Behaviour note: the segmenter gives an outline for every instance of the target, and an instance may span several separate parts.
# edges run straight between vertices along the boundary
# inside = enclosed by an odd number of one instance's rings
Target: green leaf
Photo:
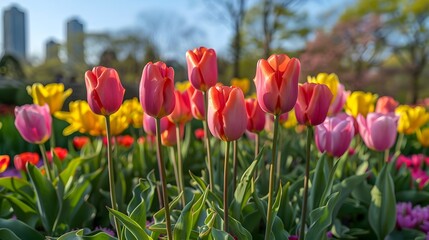
[[[0,217],[0,229],[4,229],[5,228],[12,232],[20,239],[27,240],[27,239],[36,240],[44,240],[44,236],[42,235],[37,231],[33,229],[33,228],[18,220],[10,219],[1,219]],[[10,238],[6,238],[4,239],[8,239]]]
[[[192,222],[191,229],[195,228],[198,220],[204,207],[204,202],[205,204],[208,195],[209,189],[207,188],[203,195],[200,197],[199,198],[192,207],[192,211],[191,209],[192,215]]]
[[[9,240],[21,240],[18,236],[14,234],[11,230],[3,228],[0,228],[0,239]]]
[[[39,219],[39,217],[35,209],[34,209],[23,202],[19,199],[13,196],[7,195],[0,195],[3,198],[9,201],[13,209],[14,214],[18,217],[17,218],[23,221],[27,224],[32,227],[35,227],[36,224]]]
[[[135,238],[140,239],[147,240],[151,239],[149,235],[145,232],[143,228],[141,228],[139,224],[129,217],[122,213],[113,209],[109,208],[108,207],[109,212],[115,217],[123,224],[125,228],[131,232]]]
[[[387,165],[384,165],[380,173],[377,177],[376,182],[371,191],[371,203],[369,209],[369,222],[371,227],[374,231],[379,239],[384,239],[389,233],[393,231],[396,223],[396,202],[393,179],[390,175],[390,173],[387,169]]]
[[[332,218],[333,210],[336,205],[340,195],[337,191],[336,193],[331,194],[328,200],[326,205],[315,209],[310,213],[310,218],[313,220],[306,235],[305,239],[311,240],[316,239],[322,239],[322,238],[326,232],[327,228],[332,224]]]
[[[179,239],[188,240],[192,229],[192,216],[191,212],[192,206],[195,202],[195,198],[193,198],[184,208],[181,213],[174,227],[173,234],[173,238],[175,239]]]
[[[155,223],[159,223],[163,221],[164,221],[165,217],[165,208],[163,208],[161,209],[153,215],[153,217],[155,221]],[[177,206],[180,201],[180,200],[182,193],[181,193],[175,197],[169,204],[169,208],[172,209],[173,209]]]
[[[14,177],[1,177],[0,180],[0,186],[1,186],[24,197],[25,199],[31,201],[29,202],[33,202],[32,199],[34,195],[34,193],[30,184],[30,183],[20,178]]]
[[[284,225],[280,218],[277,215],[274,219],[273,226],[272,230],[273,228],[272,234],[273,234],[275,238],[273,238],[277,240],[288,239],[289,237],[289,233],[285,230]]]
[[[144,229],[146,228],[146,212],[145,201],[143,198],[141,202],[130,215],[131,219],[138,223],[141,228]]]
[[[211,230],[211,236],[212,236],[214,240],[234,240],[234,238],[229,234],[223,231],[213,228]]]
[[[82,162],[82,158],[78,157],[79,158],[72,159],[67,166],[60,174],[60,178],[63,183],[66,184],[71,180],[72,180],[77,168]]]
[[[108,234],[104,232],[99,230],[91,232],[89,229],[80,229],[78,230],[72,231],[64,234],[57,239],[58,240],[117,240],[117,238],[113,237]]]
[[[315,168],[313,177],[311,181],[312,186],[310,192],[309,200],[308,202],[309,208],[309,212],[310,212],[314,209],[319,206],[320,202],[323,202],[322,197],[324,190],[326,186],[324,173],[325,161],[326,161],[325,157],[325,153],[317,162],[316,168]]]
[[[48,233],[52,233],[54,231],[53,227],[58,214],[60,214],[59,210],[59,200],[55,189],[51,182],[46,179],[40,172],[38,168],[28,163],[27,168],[30,179],[34,187],[36,195],[38,211],[44,228]]]

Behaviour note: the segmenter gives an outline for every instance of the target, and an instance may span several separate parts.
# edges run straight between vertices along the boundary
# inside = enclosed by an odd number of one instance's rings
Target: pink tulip
[[[165,130],[161,132],[161,141],[162,145],[167,146],[173,146],[177,144],[176,124],[170,121],[167,121],[167,125]],[[180,124],[179,128],[180,134],[180,138],[183,139],[184,133],[184,124]]]
[[[41,144],[46,142],[50,138],[51,134],[52,118],[50,113],[49,106],[46,104],[42,106],[33,104],[29,105],[24,105],[20,107],[15,107],[15,125],[17,129],[23,138],[28,142],[37,144]]]
[[[321,153],[326,152],[330,155],[335,157],[339,157],[343,155],[348,149],[351,142],[354,136],[354,118],[345,114],[340,114],[333,117],[329,117],[321,124],[316,126],[315,131],[315,140],[317,148]]]
[[[144,113],[143,116],[143,128],[145,132],[149,135],[151,135],[155,136],[156,134],[156,123],[155,118],[148,115]],[[169,122],[168,118],[164,117],[160,119],[160,132],[163,132],[167,128],[168,120]]]
[[[205,120],[204,100],[204,97],[203,92],[197,90],[192,86],[190,86],[187,90],[188,95],[189,97],[191,109],[191,112],[194,118],[200,120]]]
[[[298,81],[300,73],[300,63],[298,59],[294,58],[290,59],[287,55],[281,54],[283,55],[272,55],[267,59],[269,60],[261,59],[257,62],[256,75],[254,81],[256,86],[257,98],[261,108],[266,112],[276,115],[288,112],[293,108],[296,102],[298,94]]]
[[[341,112],[343,108],[348,96],[350,93],[350,91],[345,91],[344,85],[342,84],[338,84],[337,94],[331,104],[329,108],[328,115],[331,116],[335,115]]]
[[[167,67],[166,63],[160,62],[154,63],[150,62],[144,67],[141,79],[139,91],[140,98],[140,102],[144,111],[149,115],[156,118],[161,118],[170,114],[173,110],[175,106],[174,83],[174,71],[172,67]]]
[[[202,91],[207,91],[208,89],[216,84],[218,76],[217,61],[216,52],[212,49],[208,49],[204,47],[200,47],[193,50],[187,51],[186,56],[188,73],[188,77],[191,84],[195,89]]]
[[[180,91],[176,90],[174,91],[175,97],[175,106],[173,111],[169,116],[168,114],[168,119],[172,122],[178,124],[184,124],[188,122],[192,119],[191,109],[189,97],[188,93],[186,92],[181,93]]]
[[[297,102],[295,106],[295,112],[298,123],[305,125],[313,125],[313,126],[321,124],[325,120],[330,106],[331,100],[333,96],[330,90],[325,84],[306,83],[298,86],[298,98]]]
[[[394,113],[396,108],[399,104],[395,99],[389,96],[382,96],[384,97],[380,97],[377,101],[376,108],[375,112],[382,113]]]
[[[236,140],[242,136],[246,129],[247,123],[247,116],[244,98],[244,95],[241,89],[236,87],[230,87],[217,85],[209,90],[208,110],[208,125],[211,132],[214,136],[224,141],[231,141]]]
[[[364,141],[367,147],[379,151],[383,151],[392,147],[396,139],[397,131],[398,117],[393,114],[369,113],[366,119],[361,115],[358,115],[357,120],[359,127],[359,132],[361,137]]]
[[[252,98],[250,98],[245,100],[245,103],[248,121],[247,122],[247,130],[254,133],[257,133],[263,130],[265,125],[265,113],[261,108],[259,105],[257,100]]]
[[[87,100],[92,111],[97,114],[102,115],[110,115],[116,112],[120,107],[122,103],[125,91],[123,87],[119,78],[118,74],[115,69],[111,68],[107,68],[102,66],[93,67],[92,71],[86,71],[85,76],[85,81],[87,92]]]

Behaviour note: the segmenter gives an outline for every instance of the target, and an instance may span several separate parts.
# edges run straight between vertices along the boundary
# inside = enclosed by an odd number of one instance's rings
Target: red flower
[[[36,165],[39,161],[39,156],[37,153],[29,152],[25,152],[14,156],[14,165],[17,170],[21,170],[26,171],[26,166],[27,162],[31,164]]]
[[[116,137],[116,142],[117,140],[118,145],[128,148],[132,146],[134,142],[134,138],[132,136],[128,135],[124,135]]]
[[[85,145],[89,142],[89,138],[85,136],[77,136],[73,138],[73,144],[76,149],[79,150]]]
[[[54,150],[55,155],[59,158],[58,159],[62,161],[63,160],[67,157],[68,153],[68,150],[64,148],[59,147],[55,147]],[[52,158],[51,151],[47,151],[47,157],[50,162],[52,161]]]
[[[0,173],[4,172],[8,167],[10,162],[10,157],[7,155],[0,155]]]
[[[202,140],[200,139],[204,139],[205,135],[204,130],[201,128],[199,128],[195,130],[194,133],[194,134],[196,138]]]

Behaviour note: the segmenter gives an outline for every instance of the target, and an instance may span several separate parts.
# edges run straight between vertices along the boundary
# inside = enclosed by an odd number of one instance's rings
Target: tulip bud
[[[398,132],[401,133],[408,134],[412,134],[416,132],[419,128],[426,124],[429,120],[429,114],[424,107],[420,106],[410,107],[412,106],[405,105],[401,105],[396,108],[395,113],[400,116],[398,124]]]
[[[416,135],[418,140],[423,147],[429,147],[429,127],[425,127],[427,128],[417,130]]]
[[[29,152],[25,152],[14,156],[14,165],[17,170],[21,170],[26,171],[26,164],[28,163],[33,165],[37,165],[40,159],[38,154],[37,153]]]
[[[288,112],[293,108],[297,100],[298,92],[298,82],[300,71],[300,63],[298,59],[294,58],[290,59],[288,56],[283,54],[284,55],[272,55],[266,60],[264,59],[260,59],[257,64],[256,73],[254,80],[256,87],[257,97],[259,105],[265,112],[277,115]]]
[[[177,90],[174,91],[175,99],[175,106],[173,112],[169,115],[167,116],[170,121],[177,124],[184,124],[188,122],[192,119],[191,108],[190,103],[189,96],[187,92],[182,93]]]
[[[400,104],[391,97],[387,96],[382,96],[384,97],[380,97],[377,101],[375,112],[384,113],[394,113],[396,108],[396,107]]]
[[[63,106],[65,99],[69,97],[72,93],[72,89],[68,89],[64,92],[64,84],[60,83],[50,83],[45,86],[39,83],[35,83],[31,86],[28,86],[27,89],[28,94],[33,98],[33,103],[42,106],[48,103],[51,114],[61,110]]]
[[[51,134],[52,118],[50,114],[49,106],[46,103],[44,106],[40,106],[33,104],[31,105],[24,105],[20,107],[15,107],[15,125],[17,129],[23,138],[28,142],[37,144],[41,144],[46,142],[50,138]]]
[[[4,172],[8,167],[10,162],[10,157],[7,155],[0,155],[0,173]]]
[[[218,76],[217,61],[216,52],[212,49],[208,49],[204,47],[200,47],[193,50],[187,51],[186,56],[188,73],[188,77],[191,84],[195,89],[206,92],[208,89],[216,84]]]
[[[140,84],[140,102],[146,114],[156,118],[161,118],[170,114],[173,110],[175,106],[174,87],[174,71],[172,67],[167,67],[166,63],[160,62],[154,63],[150,62],[144,67],[143,71]]]
[[[210,131],[216,137],[224,141],[232,141],[236,140],[242,136],[246,129],[247,123],[247,116],[243,91],[236,87],[219,86],[211,88],[208,93],[209,94],[208,109],[208,118],[207,120]]]
[[[299,85],[298,98],[297,102],[295,106],[295,111],[296,117],[299,123],[305,125],[313,125],[313,126],[321,124],[325,119],[327,115],[333,95],[327,86],[323,84],[307,83],[303,83],[305,84]]]
[[[190,86],[187,91],[189,97],[191,109],[191,112],[194,118],[200,120],[205,120],[204,98],[204,96],[202,92],[197,90],[192,86]]]
[[[379,151],[383,151],[392,147],[396,140],[397,132],[398,117],[393,114],[369,113],[366,118],[361,115],[358,115],[357,120],[359,127],[359,132],[361,137],[364,141],[367,147]]]
[[[265,125],[265,113],[261,108],[259,105],[257,100],[252,98],[250,98],[245,100],[245,103],[248,121],[247,122],[247,130],[251,132],[255,133],[259,132],[263,130]]]
[[[85,74],[85,81],[87,92],[87,100],[90,107],[93,112],[100,115],[110,115],[116,112],[120,107],[122,103],[125,91],[123,87],[119,78],[118,74],[115,69],[111,68],[107,68],[102,66],[93,67],[92,71],[87,71]]]

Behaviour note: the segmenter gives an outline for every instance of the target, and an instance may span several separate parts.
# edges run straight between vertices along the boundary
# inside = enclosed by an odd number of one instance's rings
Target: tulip
[[[126,108],[122,106],[119,110],[110,116],[110,130],[111,135],[115,136],[119,135],[129,127],[130,119],[129,110],[125,109]]]
[[[291,111],[297,101],[298,93],[298,82],[300,71],[300,63],[298,59],[294,58],[290,59],[287,55],[281,54],[283,55],[271,55],[267,60],[263,59],[260,59],[257,64],[256,75],[254,81],[256,86],[257,98],[261,107],[265,112],[277,115]]]
[[[200,120],[205,120],[204,100],[204,96],[202,92],[197,90],[192,86],[190,86],[187,91],[189,97],[191,109],[191,112],[194,118]]]
[[[63,131],[63,135],[67,136],[77,131],[81,133],[87,133],[92,136],[96,136],[105,135],[105,126],[104,128],[105,121],[103,116],[95,114],[90,108],[89,104],[85,101],[78,100],[69,103],[69,112],[64,112],[60,111],[55,113],[54,116],[59,119],[64,120],[70,124]]]
[[[197,128],[194,132],[194,137],[195,135],[196,139],[203,140],[204,138],[205,132],[204,134],[204,129],[200,128]]]
[[[185,81],[183,82],[177,82],[175,83],[175,87],[178,91],[182,93],[186,91],[187,91],[187,90],[191,85],[189,81]]]
[[[387,96],[382,96],[384,97],[380,97],[377,101],[375,112],[384,113],[394,113],[396,108],[399,104],[394,98]]]
[[[167,125],[165,130],[161,132],[161,139],[162,145],[167,146],[174,146],[177,144],[176,125],[176,124],[170,121],[167,121]],[[180,134],[180,139],[183,139],[184,133],[184,124],[180,124],[179,128]]]
[[[75,136],[72,141],[73,142],[73,146],[78,150],[82,149],[82,147],[88,143],[90,139],[88,137],[84,136]]]
[[[134,98],[127,100],[124,101],[120,110],[122,110],[124,115],[127,116],[129,123],[130,125],[131,123],[134,128],[136,128],[140,129],[142,127],[143,119],[143,110],[137,98],[134,97]]]
[[[68,150],[64,148],[59,147],[55,147],[53,150],[54,154],[58,157],[58,159],[62,161],[63,160],[67,157],[68,153]],[[52,155],[51,151],[47,151],[46,153],[49,161],[52,162]]]
[[[143,114],[143,128],[145,132],[149,135],[155,136],[156,134],[156,123],[155,118],[152,117],[146,114]],[[161,118],[160,125],[160,132],[164,132],[167,127],[168,123],[168,118],[164,117],[165,118]]]
[[[128,148],[132,146],[134,142],[134,138],[132,136],[128,135],[123,135],[116,137],[116,141],[118,144],[118,145],[123,147]]]
[[[337,75],[334,73],[329,74],[325,73],[319,73],[316,77],[312,77],[308,76],[307,78],[307,82],[312,83],[325,84],[330,90],[333,95],[333,98],[331,103],[334,101],[339,91],[339,87],[340,83]]]
[[[397,133],[396,129],[398,124],[398,117],[392,114],[373,113],[369,113],[366,118],[361,115],[358,115],[357,120],[359,127],[359,132],[361,137],[365,143],[368,148],[379,151],[383,151],[392,147],[395,142]]]
[[[401,133],[408,134],[412,134],[416,132],[419,128],[426,124],[429,120],[429,114],[424,107],[418,106],[413,107],[406,105],[401,105],[396,108],[395,113],[400,116],[398,124],[398,132]]]
[[[116,112],[120,107],[122,103],[125,91],[123,87],[119,78],[118,74],[115,69],[111,68],[107,68],[102,66],[93,67],[92,71],[86,71],[85,76],[85,81],[87,92],[87,100],[90,107],[93,112],[97,114],[107,116],[112,114]]]
[[[208,125],[211,133],[216,137],[224,141],[232,141],[236,140],[242,136],[246,129],[247,123],[247,116],[243,91],[237,87],[217,86],[209,89],[208,116]]]
[[[26,164],[29,163],[33,165],[37,165],[39,161],[39,156],[37,153],[29,152],[25,152],[14,156],[14,165],[17,170],[21,170],[26,171]]]
[[[295,112],[297,120],[300,124],[307,125],[313,125],[313,126],[321,124],[326,118],[333,95],[327,86],[323,84],[307,83],[303,83],[305,84],[299,85],[298,98],[297,102],[295,106]]]
[[[139,91],[140,98],[140,102],[146,114],[156,118],[161,118],[170,114],[173,110],[175,106],[174,89],[174,71],[172,67],[168,67],[165,63],[159,61],[155,63],[150,62],[144,67],[141,79]]]
[[[344,107],[346,111],[346,113],[356,118],[360,113],[363,117],[366,117],[368,113],[373,112],[374,112],[374,106],[375,102],[377,99],[377,95],[375,94],[369,93],[365,93],[361,91],[355,91],[350,94],[347,99]]]
[[[29,105],[24,105],[20,107],[15,107],[15,125],[17,129],[23,138],[28,142],[37,144],[41,144],[46,142],[50,138],[51,134],[52,118],[50,114],[49,107],[47,104],[43,106],[33,104]]]
[[[243,92],[243,94],[245,94],[249,91],[250,87],[250,82],[248,78],[243,78],[241,79],[237,78],[233,78],[231,81],[231,86],[239,87]]]
[[[295,127],[299,124],[298,123],[296,116],[295,111],[293,108],[289,113],[288,111],[288,116],[286,120],[287,121],[284,121],[282,125],[286,128],[290,128]]]
[[[259,105],[257,100],[252,98],[250,98],[245,100],[245,102],[247,117],[248,121],[247,122],[247,130],[254,133],[257,133],[263,130],[265,125],[265,113],[261,108]]]
[[[64,100],[71,95],[73,91],[72,89],[68,89],[64,92],[64,84],[60,83],[51,83],[44,86],[40,83],[36,83],[31,86],[28,86],[27,89],[28,94],[33,98],[33,103],[42,106],[48,103],[51,114],[61,110],[63,106]]]
[[[429,147],[429,127],[426,128],[417,130],[416,135],[418,140],[423,147]]]
[[[175,99],[175,106],[173,112],[169,115],[167,116],[170,121],[176,124],[184,124],[188,122],[192,119],[191,106],[188,93],[184,92],[182,93],[177,90],[174,91]]]
[[[0,155],[0,173],[2,173],[8,168],[10,161],[10,157],[7,155]]]
[[[316,145],[320,152],[326,152],[330,155],[335,157],[339,157],[343,155],[348,149],[351,142],[354,136],[354,119],[346,114],[340,114],[333,117],[329,117],[321,124],[316,126],[315,131],[315,139]]]
[[[217,61],[216,52],[212,49],[208,49],[204,47],[200,47],[193,50],[188,50],[186,54],[187,65],[188,73],[188,77],[191,84],[195,89],[206,92],[208,89],[216,84],[218,76]]]

